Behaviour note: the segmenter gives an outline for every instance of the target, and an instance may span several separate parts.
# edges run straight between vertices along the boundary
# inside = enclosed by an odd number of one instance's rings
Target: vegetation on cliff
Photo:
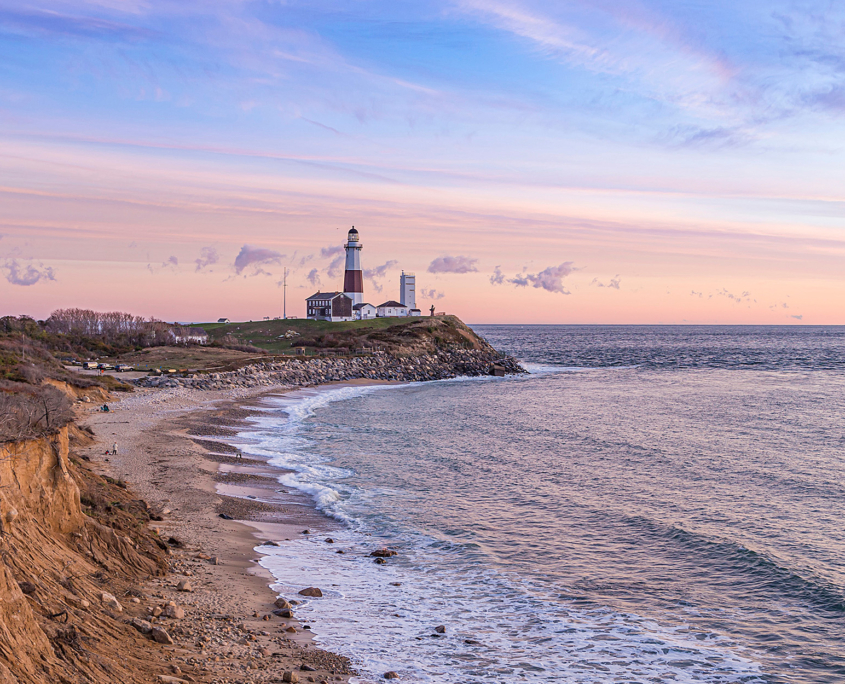
[[[248,345],[254,349],[275,353],[283,353],[292,349],[350,351],[376,348],[393,354],[431,352],[437,348],[488,349],[489,345],[455,316],[381,318],[339,323],[301,319],[295,319],[219,324],[202,324],[212,343]]]

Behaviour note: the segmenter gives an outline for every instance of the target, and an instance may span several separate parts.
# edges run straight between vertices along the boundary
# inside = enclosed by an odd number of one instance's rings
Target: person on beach
[[[112,455],[117,455],[118,451],[118,446],[116,442],[113,444],[112,451]]]

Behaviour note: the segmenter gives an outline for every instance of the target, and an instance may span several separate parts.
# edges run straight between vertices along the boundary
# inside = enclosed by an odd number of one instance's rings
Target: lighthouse
[[[348,233],[347,242],[345,245],[346,254],[344,284],[343,293],[351,299],[353,306],[364,302],[363,297],[363,275],[361,267],[360,254],[362,246],[359,240],[359,235],[357,230],[353,227]]]

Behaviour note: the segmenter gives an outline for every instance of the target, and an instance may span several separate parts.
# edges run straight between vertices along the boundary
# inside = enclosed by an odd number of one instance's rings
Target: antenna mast
[[[283,319],[287,320],[286,319],[286,284],[287,268],[284,269],[283,286]]]

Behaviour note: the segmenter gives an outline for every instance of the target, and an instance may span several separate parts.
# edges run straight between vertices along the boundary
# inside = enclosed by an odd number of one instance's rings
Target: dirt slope
[[[132,497],[126,490],[73,463],[70,457],[71,444],[91,439],[75,426],[67,426],[50,437],[0,445],[0,518],[3,524],[0,539],[0,682],[150,682],[150,671],[164,672],[162,649],[125,624],[125,613],[109,607],[101,600],[104,592],[115,595],[120,603],[129,606],[133,582],[164,573],[165,553],[143,524],[149,519],[142,501],[131,505]],[[99,518],[84,514],[83,509]]]

